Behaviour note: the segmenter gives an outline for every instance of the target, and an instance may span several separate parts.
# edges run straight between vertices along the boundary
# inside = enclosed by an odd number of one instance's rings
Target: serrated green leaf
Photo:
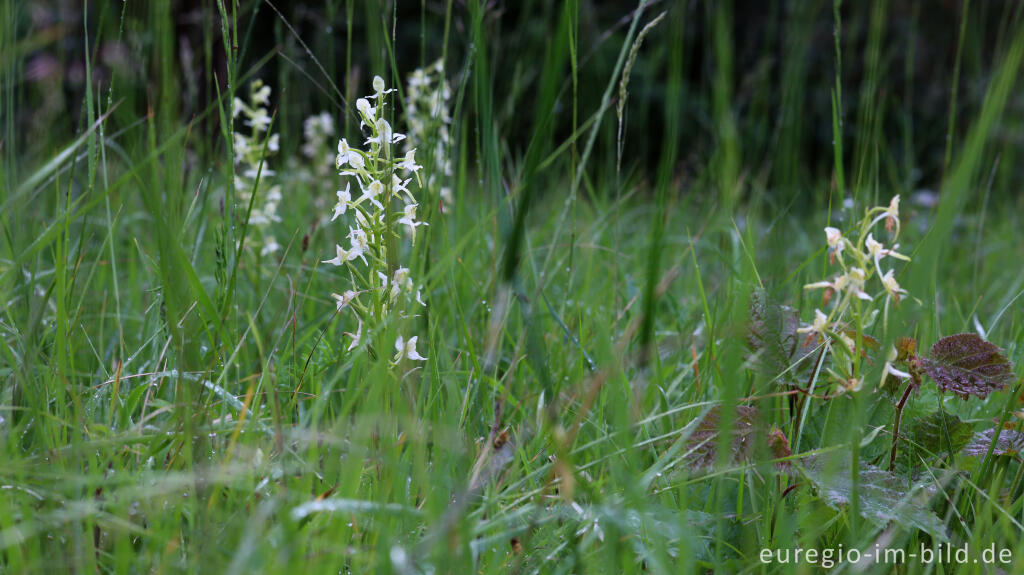
[[[790,307],[771,302],[764,290],[756,290],[751,294],[750,315],[746,339],[747,346],[753,353],[750,363],[766,375],[773,378],[787,372],[793,373],[808,368],[811,362],[806,360],[816,348],[813,342],[809,342],[797,333],[800,323],[797,311]],[[790,382],[792,377],[781,377],[782,382]]]
[[[873,523],[883,527],[893,523],[908,529],[917,529],[927,533],[937,540],[944,541],[948,539],[945,526],[940,518],[930,508],[931,499],[938,493],[938,486],[926,483],[910,483],[905,479],[869,464],[862,464],[858,474],[857,491],[861,516]],[[845,510],[850,503],[854,488],[848,457],[830,461],[820,457],[807,457],[802,460],[804,473],[813,484],[822,500],[834,509]]]
[[[937,410],[921,418],[914,420],[911,426],[910,439],[917,446],[934,454],[942,453],[952,446],[952,450],[956,452],[963,448],[972,439],[973,429],[971,425],[961,420],[955,415],[942,410]]]

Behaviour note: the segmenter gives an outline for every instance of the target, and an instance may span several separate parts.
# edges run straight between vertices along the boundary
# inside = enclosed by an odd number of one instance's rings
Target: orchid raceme
[[[301,149],[302,155],[309,160],[312,168],[312,177],[326,181],[330,174],[331,163],[334,159],[333,144],[333,138],[335,134],[335,127],[333,117],[327,112],[321,112],[305,119],[303,123],[303,143]]]
[[[866,330],[873,326],[876,317],[882,312],[882,330],[887,329],[889,304],[898,304],[907,293],[898,283],[895,270],[891,268],[883,272],[883,265],[888,259],[910,261],[909,257],[898,252],[899,220],[899,198],[895,195],[887,206],[878,206],[866,210],[862,219],[847,230],[829,226],[824,229],[825,241],[830,265],[840,268],[830,278],[805,284],[804,290],[824,290],[823,305],[827,311],[816,309],[811,324],[800,328],[798,332],[808,334],[809,338],[818,337],[827,343],[831,340],[841,344],[828,346],[834,357],[834,366],[827,371],[842,390],[852,391],[860,387],[849,383],[862,381],[860,366]],[[884,223],[884,230],[876,228],[877,224]]]
[[[399,264],[401,231],[405,228],[413,229],[426,223],[415,220],[417,203],[411,184],[418,190],[422,166],[417,163],[414,149],[399,155],[394,146],[405,139],[405,135],[396,131],[384,114],[389,108],[386,96],[395,90],[387,88],[380,76],[373,78],[373,94],[357,100],[356,107],[365,138],[363,146],[357,147],[345,138],[339,139],[331,159],[344,182],[335,193],[336,201],[330,219],[348,227],[345,241],[335,246],[335,256],[322,262],[346,269],[352,286],[339,294],[333,294],[338,313],[353,313],[358,326],[355,333],[345,334],[352,340],[348,347],[349,352],[364,346],[374,346],[378,351],[386,346],[371,340],[381,337],[381,327],[388,321],[414,317],[425,304],[422,298],[422,288],[415,283],[408,267]],[[391,365],[397,366],[404,359],[422,361],[427,359],[416,350],[418,335],[406,339],[400,336],[393,343],[398,353]]]
[[[261,242],[260,255],[268,255],[279,251],[280,247],[271,232],[270,227],[281,220],[276,210],[282,198],[280,185],[273,183],[275,172],[268,167],[267,159],[279,150],[279,135],[266,133],[272,121],[267,109],[270,103],[271,88],[257,79],[250,86],[250,94],[248,104],[239,98],[234,98],[232,106],[234,117],[244,117],[242,125],[249,128],[248,133],[236,130],[233,135],[234,160],[236,165],[235,191],[241,213],[248,213],[248,222]]]
[[[444,206],[452,206],[453,200],[450,186],[445,183],[454,174],[449,156],[451,145],[449,126],[452,121],[448,104],[453,93],[446,78],[443,60],[438,60],[429,67],[416,70],[408,77],[406,95],[406,112],[409,131],[406,147],[405,162],[415,167],[414,155],[426,158],[426,179],[424,186],[431,198],[439,198]],[[419,168],[410,169],[413,173]]]

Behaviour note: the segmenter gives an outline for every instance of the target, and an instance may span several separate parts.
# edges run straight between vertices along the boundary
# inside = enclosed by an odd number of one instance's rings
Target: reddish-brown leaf
[[[1009,360],[1004,356],[1000,348],[975,334],[965,333],[944,337],[933,345],[927,357],[920,358],[920,368],[931,377],[940,388],[951,392],[964,399],[971,395],[983,398],[992,392],[1004,388],[1014,377]]]
[[[750,460],[758,447],[772,458],[782,458],[792,455],[787,438],[781,430],[774,427],[768,430],[757,422],[758,410],[754,407],[737,405],[732,424],[732,434],[728,461],[734,464],[739,464]],[[721,428],[721,415],[720,408],[716,406],[710,410],[690,437],[687,446],[689,453],[687,460],[690,467],[696,469],[710,469],[717,463],[718,438]]]
[[[717,460],[717,452],[718,436],[721,426],[721,408],[715,405],[705,416],[691,436],[688,442],[688,449],[690,453],[688,460],[690,467],[697,469],[708,469],[713,467]],[[757,409],[749,406],[736,406],[732,426],[732,438],[730,444],[731,455],[729,461],[738,462],[747,458],[751,452],[753,444],[751,440],[755,427],[755,420],[757,416]]]

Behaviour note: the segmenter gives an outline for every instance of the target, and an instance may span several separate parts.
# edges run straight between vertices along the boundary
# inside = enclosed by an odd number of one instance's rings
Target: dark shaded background
[[[965,2],[894,0],[842,3],[842,113],[848,172],[863,138],[877,161],[880,186],[904,192],[940,187],[954,86],[958,89],[953,143],[965,133],[1001,54],[1020,25],[1023,2],[993,0],[968,3],[959,81],[953,78]],[[166,5],[174,20],[173,47],[158,47],[151,26],[164,2],[91,2],[84,13],[81,1],[29,1],[15,11],[22,48],[12,60],[18,68],[16,94],[20,104],[11,131],[19,154],[49,156],[83,127],[86,31],[93,50],[93,81],[104,97],[112,79],[120,105],[113,118],[116,126],[129,126],[160,101],[161,81],[157,57],[174,58],[176,105],[183,122],[195,119],[200,154],[218,153],[216,114],[204,115],[226,76],[217,4],[209,0],[180,0]],[[736,0],[726,9],[730,24],[732,108],[739,131],[742,177],[763,187],[782,203],[831,180],[833,171],[832,94],[836,75],[833,6],[831,2],[786,0],[764,1]],[[397,1],[394,22],[387,3],[341,1],[321,3],[276,1],[281,17],[265,2],[242,2],[238,8],[241,72],[252,72],[274,86],[284,150],[298,150],[302,117],[325,108],[342,117],[338,99],[331,96],[327,80],[283,20],[287,20],[347,97],[367,92],[371,74],[387,74],[387,53],[382,48],[383,18],[395,27],[395,56],[401,76],[441,55],[446,2]],[[646,39],[631,75],[623,166],[634,179],[650,179],[664,143],[665,111],[670,104],[681,110],[677,179],[700,182],[721,138],[713,113],[714,81],[718,68],[713,20],[722,3],[695,1],[655,2],[645,11],[644,21],[665,10],[669,16]],[[493,1],[487,6],[496,111],[503,147],[513,159],[521,156],[532,134],[536,113],[532,105],[540,74],[560,25],[560,1]],[[581,2],[578,26],[580,119],[588,117],[598,106],[626,32],[635,1]],[[999,180],[1020,181],[1024,96],[1010,101],[1004,121],[990,144],[1000,149]],[[454,2],[447,62],[455,85],[467,66],[468,13],[464,1]],[[610,112],[595,150],[594,177],[609,177],[614,168],[616,121]],[[665,101],[670,45],[680,37],[683,44],[682,98],[673,104]],[[571,134],[571,81],[567,65],[555,120],[553,146]],[[869,83],[871,15],[881,36],[876,86]],[[874,133],[862,130],[861,106],[870,99],[879,111]],[[351,6],[351,74],[347,81],[346,29]],[[473,114],[473,98],[466,98],[466,114]],[[1014,193],[1020,186],[994,186]]]

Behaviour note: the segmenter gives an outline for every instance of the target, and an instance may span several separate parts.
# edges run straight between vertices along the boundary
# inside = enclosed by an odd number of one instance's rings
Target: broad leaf
[[[984,398],[992,392],[1002,389],[1014,378],[1010,363],[998,347],[975,334],[966,333],[948,336],[941,339],[932,346],[928,356],[920,358],[920,366],[936,383],[941,389],[949,391],[964,399],[971,395]]]
[[[930,501],[939,490],[935,485],[921,483],[909,484],[907,480],[871,465],[862,464],[858,476],[857,492],[861,516],[882,528],[892,522],[905,528],[915,528],[930,534],[934,538],[941,541],[947,540],[946,528],[940,518],[930,510]],[[843,458],[834,465],[826,465],[826,460],[819,457],[808,457],[803,460],[804,473],[813,484],[821,497],[830,507],[848,511],[854,487],[847,457]]]
[[[1015,430],[1003,428],[1000,432],[993,449],[993,456],[1006,456],[1020,459],[1024,451],[1024,433]],[[992,428],[983,432],[975,434],[971,441],[963,450],[963,454],[982,458],[986,456],[995,436],[997,428]]]
[[[973,433],[973,427],[956,416],[943,410],[938,410],[914,421],[911,426],[910,438],[913,443],[927,451],[936,454],[944,452],[951,446],[954,453],[960,450],[971,440]]]
[[[757,423],[758,409],[748,406],[737,406],[732,425],[732,435],[730,443],[730,455],[726,460],[736,465],[750,460],[758,448],[765,450],[773,459],[791,456],[788,441],[783,432],[775,427],[768,431]],[[717,451],[721,426],[721,410],[717,405],[706,414],[688,440],[687,449],[687,462],[690,467],[696,469],[710,469],[715,465],[718,459]]]
[[[800,323],[797,311],[790,307],[771,302],[764,290],[755,290],[751,296],[749,321],[746,340],[748,348],[754,353],[750,362],[766,375],[773,378],[787,372],[792,373],[802,371],[808,368],[812,362],[808,358],[814,351],[816,347],[815,343],[797,333]],[[787,383],[792,380],[792,376],[783,376],[782,380]]]

